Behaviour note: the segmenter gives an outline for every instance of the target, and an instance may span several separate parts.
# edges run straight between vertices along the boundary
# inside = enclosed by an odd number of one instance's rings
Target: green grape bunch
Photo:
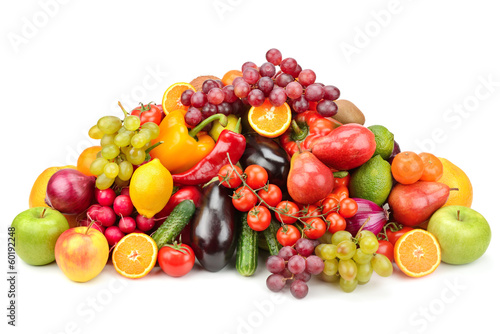
[[[101,190],[109,188],[114,184],[117,178],[123,183],[129,181],[134,171],[134,165],[140,165],[146,160],[148,149],[152,148],[151,141],[155,139],[159,136],[160,130],[159,126],[153,122],[147,122],[141,125],[141,121],[139,116],[129,114],[124,111],[125,116],[123,120],[115,116],[104,116],[99,119],[96,125],[92,126],[89,131],[90,138],[100,140],[100,144],[102,149],[95,160],[90,164],[90,172],[96,176],[96,187]]]
[[[366,284],[370,279],[374,270],[379,276],[386,277],[391,275],[393,271],[393,267],[391,261],[384,255],[376,253],[378,249],[379,244],[375,234],[367,230],[363,230],[354,237],[347,231],[338,231],[331,236],[331,243],[322,243],[315,248],[315,254],[324,260],[324,269],[320,276],[322,280],[329,282],[338,282],[341,289],[345,292],[353,292],[359,284]]]

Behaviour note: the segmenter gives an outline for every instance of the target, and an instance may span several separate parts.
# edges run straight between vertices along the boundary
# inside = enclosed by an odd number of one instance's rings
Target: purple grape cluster
[[[221,80],[208,79],[203,82],[201,91],[196,92],[190,89],[183,92],[181,96],[181,103],[185,106],[189,107],[185,115],[185,120],[187,124],[193,127],[197,125],[203,120],[217,113],[221,113],[227,116],[233,113],[237,114],[243,108],[243,102],[235,95],[233,86],[231,85],[224,86]]]
[[[243,100],[243,102],[255,107],[262,105],[267,97],[272,105],[277,107],[282,105],[286,102],[292,107],[295,112],[300,113],[310,109],[312,103],[316,103],[315,107],[319,114],[325,117],[334,116],[337,112],[337,106],[334,101],[338,99],[340,95],[339,89],[332,85],[325,85],[321,83],[316,83],[316,75],[314,71],[310,69],[303,69],[294,58],[288,58],[282,59],[282,55],[280,51],[276,49],[270,49],[266,54],[266,62],[259,67],[254,63],[249,61],[242,65],[242,70],[243,76],[234,79],[232,85],[234,88],[235,95]],[[279,70],[275,69],[279,66]]]
[[[316,241],[304,238],[300,238],[294,246],[286,246],[280,249],[278,255],[269,256],[266,262],[266,268],[272,274],[266,279],[266,284],[269,289],[274,292],[279,292],[290,282],[290,291],[295,298],[300,299],[304,298],[308,293],[308,287],[307,283],[310,279],[312,275],[318,275],[324,270],[324,263],[322,259],[314,254],[314,250],[318,242]]]

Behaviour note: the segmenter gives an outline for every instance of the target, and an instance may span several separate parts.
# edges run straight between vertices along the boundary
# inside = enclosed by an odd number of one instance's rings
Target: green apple
[[[15,241],[15,249],[17,254],[22,260],[31,265],[45,265],[55,261],[55,245],[58,238],[63,232],[70,228],[67,219],[59,211],[45,207],[34,207],[20,213],[14,219],[11,226],[15,229],[14,233]]]
[[[489,225],[485,218],[478,212],[470,208],[463,206],[446,206],[437,210],[432,216],[428,224],[427,230],[436,237],[441,247],[442,255],[442,261],[451,264],[465,264],[475,261],[483,255],[488,247],[491,239],[491,230]]]

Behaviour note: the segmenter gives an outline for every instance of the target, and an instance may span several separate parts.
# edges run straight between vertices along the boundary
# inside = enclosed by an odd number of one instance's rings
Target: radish
[[[106,238],[110,247],[115,246],[125,235],[119,228],[118,226],[110,226],[105,230],[104,235]]]
[[[121,218],[118,224],[119,229],[124,233],[127,234],[134,232],[134,231],[136,228],[136,221],[131,217],[124,217],[122,218]]]
[[[113,209],[116,214],[116,215],[124,217],[130,216],[134,209],[130,196],[126,195],[120,195],[115,198],[113,205]]]

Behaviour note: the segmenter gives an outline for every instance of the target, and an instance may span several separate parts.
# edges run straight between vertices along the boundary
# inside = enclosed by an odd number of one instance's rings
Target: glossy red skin
[[[313,204],[327,196],[333,189],[334,183],[334,178],[332,173],[328,167],[326,166],[310,152],[304,152],[300,153],[296,152],[292,157],[290,171],[287,180],[287,186],[288,192],[294,201],[303,204]]]
[[[390,207],[395,221],[404,225],[412,227],[423,223],[430,218],[433,213],[443,205],[444,205],[448,198],[450,189],[447,185],[439,182],[421,181],[408,185],[398,184],[393,187],[388,199],[388,203]]]
[[[294,119],[297,123],[307,134],[303,140],[299,141],[294,141],[293,128],[291,127],[282,135],[280,137],[280,143],[290,157],[299,150],[308,150],[316,140],[330,133],[334,129],[343,124],[329,117],[323,117],[317,113],[314,109],[298,114]]]
[[[179,185],[203,185],[219,174],[219,170],[230,161],[233,165],[237,163],[244,153],[246,146],[246,140],[244,136],[238,133],[225,129],[221,133],[212,151],[203,159],[190,169],[180,174],[173,174],[172,176],[174,184]],[[229,159],[227,154],[227,153],[229,153]]]
[[[376,253],[384,255],[392,262],[394,262],[394,245],[390,242],[386,240],[379,240],[379,247]]]
[[[195,261],[195,256],[193,251],[190,246],[183,244],[179,244],[183,248],[181,252],[181,250],[177,250],[169,246],[165,246],[160,249],[158,253],[158,262],[160,266],[165,273],[170,276],[176,277],[180,277],[186,275],[193,268]]]
[[[202,194],[200,188],[197,186],[182,186],[171,196],[169,200],[165,206],[160,212],[155,215],[156,224],[154,228],[157,229],[164,221],[176,206],[181,202],[186,199],[193,200],[196,208],[201,204]]]
[[[139,107],[135,108],[131,113],[131,115],[134,115],[140,117],[141,122],[141,126],[142,125],[147,122],[151,122],[155,123],[159,125],[164,115],[162,106],[161,105],[149,104],[150,105],[146,105]],[[141,108],[143,109],[145,110],[141,110]]]
[[[328,166],[338,170],[349,170],[360,166],[371,158],[376,148],[375,136],[370,130],[363,126],[358,124],[350,123],[341,126],[335,129],[326,136],[319,139],[312,144],[312,153],[321,161]]]
[[[401,236],[407,232],[412,230],[413,229],[412,227],[404,226],[403,228],[397,231],[394,232],[388,228],[386,232],[387,238],[392,245],[394,246],[397,241]]]

